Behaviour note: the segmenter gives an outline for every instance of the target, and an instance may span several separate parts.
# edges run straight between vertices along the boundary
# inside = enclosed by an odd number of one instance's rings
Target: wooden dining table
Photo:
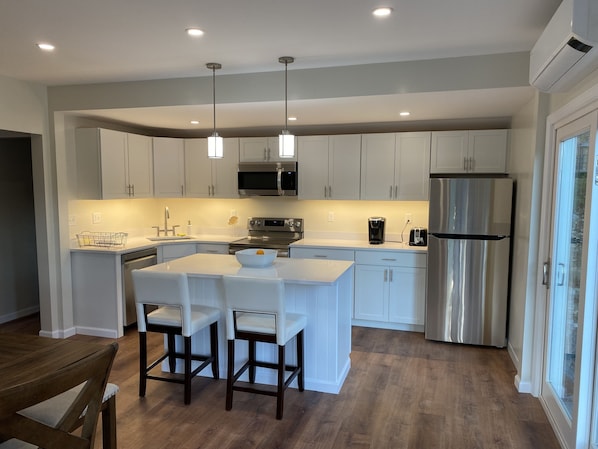
[[[25,384],[53,371],[57,371],[102,349],[102,345],[85,342],[62,339],[56,339],[24,334],[0,333],[0,419],[11,415],[17,411],[35,404],[14,401],[14,388]]]

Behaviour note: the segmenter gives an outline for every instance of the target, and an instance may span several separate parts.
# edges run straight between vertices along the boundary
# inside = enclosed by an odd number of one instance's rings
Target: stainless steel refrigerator
[[[508,178],[430,178],[427,290],[425,325],[425,339],[450,342],[501,347],[505,346],[510,267],[511,229],[511,216],[513,193],[513,181]]]

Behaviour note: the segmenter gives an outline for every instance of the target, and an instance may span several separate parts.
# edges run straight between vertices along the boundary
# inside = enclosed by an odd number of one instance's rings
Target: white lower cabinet
[[[228,254],[229,245],[225,243],[197,243],[197,253],[214,254]]]
[[[355,283],[354,316],[355,324],[369,325],[375,327],[380,323],[380,327],[396,327],[393,325],[407,325],[407,329],[418,330],[423,330],[426,289],[426,277],[427,255],[410,252],[367,251],[355,251]]]
[[[177,243],[175,244],[171,244],[163,245],[158,248],[158,263],[165,262],[197,253],[197,243],[187,243],[181,244]]]

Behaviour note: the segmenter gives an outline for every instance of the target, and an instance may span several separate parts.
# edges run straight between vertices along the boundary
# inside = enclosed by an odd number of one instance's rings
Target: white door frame
[[[578,119],[587,114],[598,109],[598,84],[547,117],[542,192],[542,206],[540,220],[540,233],[538,253],[537,286],[535,301],[532,365],[532,395],[539,396],[541,391],[545,359],[545,336],[547,328],[548,312],[546,301],[546,288],[542,285],[543,277],[543,264],[550,257],[551,243],[551,219],[552,209],[554,164],[556,147],[556,130],[568,123]]]

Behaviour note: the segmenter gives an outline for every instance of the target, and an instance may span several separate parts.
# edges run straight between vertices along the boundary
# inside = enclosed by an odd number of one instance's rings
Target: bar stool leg
[[[300,369],[298,376],[298,388],[300,392],[304,391],[304,333],[302,329],[296,336],[297,351],[297,365]]]
[[[219,367],[218,344],[218,325],[216,321],[210,325],[210,341],[212,361],[212,371],[214,379],[219,379]]]
[[[140,351],[139,364],[139,370],[140,368],[139,377],[139,396],[144,397],[146,393],[146,386],[147,378],[146,380],[147,372],[147,339],[146,332],[139,332]]]
[[[168,353],[169,369],[171,373],[174,373],[176,368],[176,352],[175,335],[172,333],[168,333],[167,340],[168,349]]]
[[[284,388],[285,366],[285,346],[281,344],[278,348],[278,365],[277,398],[277,402],[276,419],[281,420],[283,415],[284,397]]]
[[[249,358],[249,381],[252,385],[255,383],[256,369],[256,344],[255,340],[248,340],[249,352],[248,356]]]
[[[191,398],[191,382],[192,378],[191,373],[191,364],[192,360],[191,345],[191,336],[185,336],[184,339],[184,402],[186,405],[190,404]]]
[[[234,369],[235,347],[235,340],[228,340],[228,352],[227,369],[228,373],[227,378],[226,406],[226,410],[232,410],[233,392],[233,386],[235,374]]]

